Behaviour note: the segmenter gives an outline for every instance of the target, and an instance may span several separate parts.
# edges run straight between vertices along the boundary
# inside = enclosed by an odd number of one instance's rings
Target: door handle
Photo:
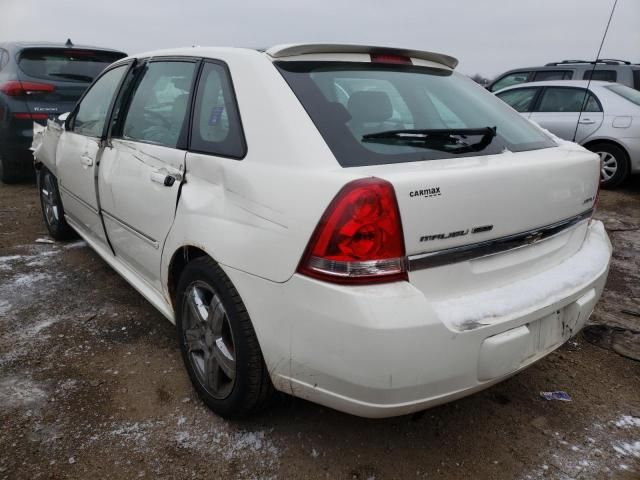
[[[591,119],[585,118],[586,119],[581,119],[578,124],[589,125],[597,123],[595,121]]]
[[[80,158],[80,161],[83,166],[92,166],[94,162],[93,163],[93,158],[91,158],[88,154],[84,153],[86,154],[82,154]]]
[[[162,171],[153,171],[150,176],[151,181],[167,187],[173,186],[177,179],[179,181],[178,175],[172,175]]]

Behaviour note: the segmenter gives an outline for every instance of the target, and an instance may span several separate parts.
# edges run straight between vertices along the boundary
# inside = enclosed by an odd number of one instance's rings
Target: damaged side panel
[[[64,129],[62,125],[57,122],[52,120],[48,120],[46,127],[34,122],[33,131],[33,140],[31,149],[33,153],[36,164],[41,163],[55,175],[57,176],[56,159],[57,146]]]

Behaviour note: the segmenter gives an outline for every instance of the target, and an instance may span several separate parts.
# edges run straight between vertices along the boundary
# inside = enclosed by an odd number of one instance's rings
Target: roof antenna
[[[74,45],[70,38],[68,38],[65,44],[66,47],[73,47]]]
[[[618,0],[614,0],[614,1],[601,43],[597,53],[596,59],[593,63],[593,67],[589,76],[586,88],[581,106],[572,141],[575,142],[583,111],[588,101],[588,95],[590,84],[592,80],[603,46],[615,9],[617,5]]]

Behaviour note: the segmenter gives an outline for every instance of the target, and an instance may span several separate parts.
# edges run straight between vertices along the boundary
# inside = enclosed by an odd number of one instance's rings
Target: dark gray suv
[[[544,66],[514,69],[497,76],[487,87],[490,91],[494,92],[513,85],[527,82],[557,80],[593,80],[615,82],[623,84],[640,91],[640,64],[633,64],[627,61],[614,59],[600,59],[594,66],[594,62],[579,60],[567,60],[549,63]]]
[[[108,65],[126,56],[124,52],[109,49],[74,45],[69,41],[65,43],[0,43],[0,180],[6,183],[13,183],[33,177],[33,158],[29,150],[32,140],[33,122],[45,123],[48,118],[53,118],[65,112],[71,111],[80,97],[96,76]]]

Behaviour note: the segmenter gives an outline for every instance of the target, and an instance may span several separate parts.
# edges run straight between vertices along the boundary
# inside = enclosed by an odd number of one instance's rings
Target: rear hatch
[[[386,55],[382,62],[372,53],[370,61],[366,55],[334,57],[329,61],[301,61],[277,61],[276,65],[307,111],[340,165],[350,173],[381,178],[393,184],[401,217],[406,253],[410,260],[409,281],[433,300],[451,298],[524,278],[560,262],[577,252],[585,238],[587,220],[597,195],[599,163],[597,156],[576,145],[564,144],[560,146],[550,137],[474,82],[443,65],[399,55]],[[454,249],[478,249],[479,255],[441,256],[442,262],[416,261],[436,254],[451,253]]]
[[[110,64],[127,55],[122,52],[75,48],[49,48],[25,48],[18,55],[17,61],[19,66],[18,79],[22,84],[25,94],[27,109],[33,119],[41,122],[72,110],[78,100],[94,79]]]

